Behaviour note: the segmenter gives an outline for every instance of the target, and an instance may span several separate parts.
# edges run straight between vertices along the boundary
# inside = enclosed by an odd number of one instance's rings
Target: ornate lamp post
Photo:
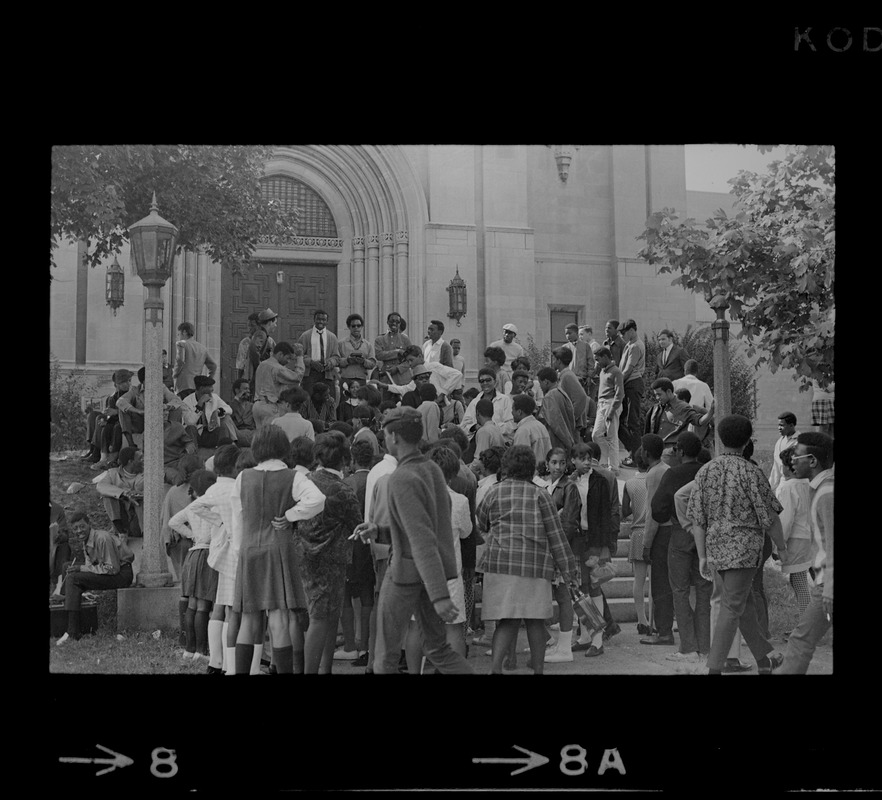
[[[174,578],[167,569],[168,561],[160,540],[160,514],[163,495],[163,412],[162,356],[164,304],[161,297],[161,291],[172,271],[178,229],[159,215],[154,191],[150,214],[129,228],[132,262],[148,293],[144,306],[145,421],[144,426],[144,537],[141,566],[137,584],[144,587],[157,587],[169,585]]]
[[[124,273],[120,265],[116,256],[114,256],[113,263],[107,268],[106,281],[106,302],[115,316],[119,308],[124,305]]]
[[[721,294],[716,294],[708,300],[710,306],[716,314],[716,319],[712,324],[714,343],[714,393],[715,407],[714,418],[718,420],[732,413],[731,392],[731,368],[728,344],[730,323],[725,318],[725,312],[729,305],[726,297]],[[717,427],[715,425],[715,444],[716,452],[720,453],[721,443]]]
[[[466,283],[459,275],[457,264],[455,277],[451,281],[447,289],[449,296],[449,309],[447,316],[456,320],[457,326],[461,326],[461,318],[466,315],[467,299]]]

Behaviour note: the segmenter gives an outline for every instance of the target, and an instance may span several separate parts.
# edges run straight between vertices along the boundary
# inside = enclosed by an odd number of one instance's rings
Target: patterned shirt
[[[706,549],[708,564],[719,570],[756,567],[760,565],[765,532],[782,509],[761,468],[738,455],[723,454],[702,467],[697,473],[687,512],[689,518],[706,532]]]
[[[551,581],[554,576],[553,564],[557,564],[561,572],[573,574],[576,568],[576,560],[567,542],[555,504],[546,490],[529,481],[512,479],[507,479],[491,486],[477,510],[476,521],[479,529],[486,534],[486,548],[477,567],[478,571],[542,578]]]

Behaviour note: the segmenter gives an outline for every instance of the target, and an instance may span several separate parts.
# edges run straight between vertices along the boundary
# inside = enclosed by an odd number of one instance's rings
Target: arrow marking
[[[529,758],[473,758],[471,763],[495,763],[518,764],[523,764],[525,765],[515,770],[510,774],[513,776],[536,767],[541,766],[549,762],[548,758],[516,745],[513,745],[514,748],[526,754]]]
[[[96,777],[113,771],[117,768],[127,767],[135,762],[132,759],[109,749],[97,743],[96,747],[113,756],[113,758],[92,758],[70,757],[59,757],[59,761],[63,763],[86,763],[107,764],[112,765],[96,772]]]

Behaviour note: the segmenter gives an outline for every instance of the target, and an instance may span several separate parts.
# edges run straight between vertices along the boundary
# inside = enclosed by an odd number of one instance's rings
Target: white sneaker
[[[62,646],[70,639],[69,634],[66,632],[55,642],[56,646]]]
[[[340,650],[336,650],[333,655],[333,660],[341,660],[345,661],[354,660],[358,658],[358,652],[354,650],[352,651]]]
[[[566,650],[555,648],[546,651],[544,659],[544,663],[557,663],[572,662],[574,657],[571,649]]]
[[[696,663],[700,661],[698,654],[695,652],[686,653],[676,652],[665,656],[666,660],[684,663]]]

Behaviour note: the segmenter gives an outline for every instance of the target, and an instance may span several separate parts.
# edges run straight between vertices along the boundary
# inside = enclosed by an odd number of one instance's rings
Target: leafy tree
[[[237,145],[190,146],[186,145],[123,145],[101,146],[54,146],[52,153],[50,264],[55,267],[54,251],[61,239],[84,240],[89,244],[88,262],[92,267],[118,252],[128,239],[127,227],[148,214],[154,190],[162,216],[179,228],[178,249],[203,246],[213,260],[237,270],[243,267],[259,242],[282,243],[296,233],[297,209],[284,209],[279,201],[268,199],[261,194],[260,177],[273,149],[267,146]]]
[[[813,378],[823,387],[834,380],[834,270],[835,254],[834,175],[835,159],[834,148],[825,146],[789,146],[783,160],[771,163],[765,175],[741,171],[730,183],[737,202],[737,214],[731,218],[721,209],[701,227],[691,218],[681,222],[673,209],[666,208],[650,216],[640,237],[646,243],[638,255],[664,272],[682,273],[673,283],[703,294],[709,302],[718,293],[727,299],[731,316],[743,325],[739,335],[748,339],[748,357],[760,353],[756,366],[766,362],[773,373],[780,367],[795,369],[801,390],[807,390]]]
[[[531,333],[526,333],[526,344],[522,344],[525,352],[525,356],[530,360],[531,372],[535,376],[536,372],[543,367],[551,365],[551,344],[546,342],[539,346]]]

